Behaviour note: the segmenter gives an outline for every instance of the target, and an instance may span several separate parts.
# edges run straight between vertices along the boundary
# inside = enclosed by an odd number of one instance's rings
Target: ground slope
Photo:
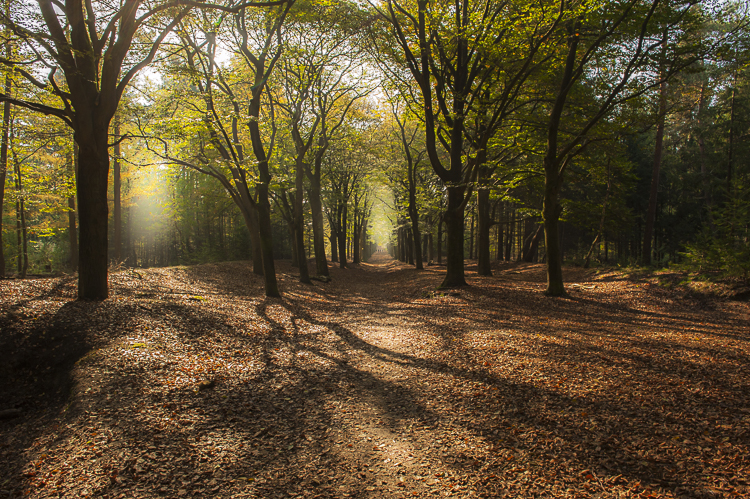
[[[0,497],[433,497],[750,497],[750,318],[748,305],[665,289],[649,278],[568,269],[570,299],[544,298],[543,265],[501,265],[490,279],[468,272],[469,287],[448,293],[435,291],[445,268],[431,267],[421,273],[379,254],[368,264],[348,269],[332,268],[333,283],[298,284],[290,267],[279,265],[283,300],[263,298],[261,281],[246,262],[118,272],[111,274],[112,298],[101,303],[76,303],[73,279],[0,280]]]

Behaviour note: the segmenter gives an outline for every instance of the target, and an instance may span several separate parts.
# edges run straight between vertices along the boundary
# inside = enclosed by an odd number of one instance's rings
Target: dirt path
[[[432,267],[421,273],[381,255],[356,268],[332,269],[333,282],[302,286],[284,263],[278,268],[284,300],[262,298],[259,278],[243,263],[117,272],[112,275],[113,298],[99,304],[74,302],[71,280],[2,281],[3,351],[11,352],[0,394],[22,417],[0,420],[0,477],[0,497],[332,497],[734,497],[750,495],[750,323],[747,303],[724,302],[666,289],[649,279],[569,270],[571,299],[544,299],[542,266],[505,264],[491,279],[469,274],[470,287],[451,293],[436,292],[444,268]]]

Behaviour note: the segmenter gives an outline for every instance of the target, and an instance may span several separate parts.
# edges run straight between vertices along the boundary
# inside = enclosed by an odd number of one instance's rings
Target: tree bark
[[[547,251],[547,288],[545,292],[546,296],[564,296],[566,293],[563,282],[561,253],[559,231],[559,217],[562,211],[562,207],[559,202],[559,192],[561,184],[561,179],[559,175],[559,167],[555,163],[550,166],[546,165],[545,185],[543,209],[542,211],[544,224],[545,244]]]
[[[514,211],[513,206],[509,204],[507,211],[506,221],[507,233],[505,249],[505,261],[510,263],[511,259],[514,231]]]
[[[70,251],[69,267],[72,271],[76,271],[78,267],[78,236],[76,222],[76,207],[75,194],[68,196],[68,232]],[[77,181],[78,148],[77,144],[73,141],[73,150],[69,158],[69,175],[75,185]]]
[[[608,200],[610,193],[611,181],[609,177],[609,161],[607,167],[607,189],[603,203],[601,216],[600,218],[600,222],[596,236],[593,241],[585,258],[583,267],[588,269],[590,262],[590,258],[596,245],[603,234],[606,215],[606,211]],[[605,262],[607,258],[607,251],[606,240],[605,243]]]
[[[343,203],[339,211],[339,225],[337,229],[339,255],[339,262],[340,268],[347,268],[347,229],[348,207],[346,203]]]
[[[2,227],[4,200],[8,163],[8,149],[9,131],[11,115],[11,107],[10,102],[6,101],[3,103],[2,126],[0,141],[0,279],[5,277],[6,270],[4,250],[4,245],[2,239]],[[10,72],[6,74],[4,89],[5,95],[10,95],[12,83]],[[6,46],[6,55],[8,59],[11,55],[11,49],[9,43]]]
[[[490,214],[490,190],[486,188],[479,188],[477,195],[478,233],[478,246],[477,250],[478,268],[478,274],[485,276],[492,276],[490,246],[490,229],[492,224]]]
[[[321,198],[321,185],[319,176],[311,176],[310,181],[309,199],[312,215],[313,237],[313,245],[316,263],[316,274],[319,276],[329,276],[328,263],[326,258],[325,249],[324,217]]]
[[[17,229],[18,251],[18,271],[21,278],[26,278],[28,270],[28,246],[27,227],[25,213],[25,206],[20,164],[14,151],[13,153],[15,176],[15,183],[17,199],[16,207],[17,213]],[[12,143],[13,135],[11,130],[11,141]]]
[[[440,214],[438,218],[437,237],[437,261],[438,265],[442,265],[443,241],[443,230],[444,214]]]
[[[75,136],[79,149],[79,169],[77,179],[77,199],[79,223],[79,268],[78,298],[84,300],[102,300],[108,297],[107,277],[108,257],[108,212],[107,187],[109,167],[108,138],[109,122],[106,120],[97,126],[91,125],[92,134],[85,135],[77,130]],[[79,126],[79,130],[85,127]]]
[[[331,248],[331,261],[338,264],[338,252],[337,247],[338,237],[336,233],[335,229],[331,223],[330,231],[331,231],[329,239],[330,244]]]
[[[447,189],[448,191],[448,203],[445,213],[445,217],[447,233],[447,268],[446,275],[439,288],[447,288],[458,287],[467,285],[465,280],[464,269],[464,199],[465,187],[458,185],[449,185]]]
[[[293,222],[295,235],[295,245],[297,250],[299,269],[299,278],[300,282],[307,284],[311,283],[305,249],[304,240],[304,217],[303,204],[304,182],[304,172],[302,164],[297,164],[295,175],[295,186]]]
[[[504,241],[503,237],[504,233],[504,227],[502,223],[498,223],[496,227],[497,231],[497,238],[496,261],[502,261],[503,257],[503,253]],[[498,222],[502,221],[504,217],[504,201],[499,203],[500,208],[498,216]]]
[[[114,253],[114,262],[119,263],[121,259],[122,224],[121,221],[121,160],[120,162],[121,149],[119,140],[120,136],[120,127],[119,120],[116,120],[114,128],[114,136],[115,144],[113,154],[113,196],[114,200],[113,207],[113,215],[114,233],[113,237]]]
[[[415,265],[417,270],[423,270],[422,252],[421,243],[421,237],[419,225],[419,215],[416,206],[416,198],[415,194],[410,193],[410,200],[409,213],[411,225],[411,232],[410,237],[413,244],[413,262]],[[412,195],[415,198],[412,200]]]
[[[648,209],[645,222],[642,258],[641,264],[645,266],[651,265],[652,261],[652,248],[653,232],[655,221],[657,208],[660,170],[663,148],[663,141],[667,101],[667,84],[665,80],[660,84],[659,99],[659,111],[655,143],[655,147],[650,192]]]

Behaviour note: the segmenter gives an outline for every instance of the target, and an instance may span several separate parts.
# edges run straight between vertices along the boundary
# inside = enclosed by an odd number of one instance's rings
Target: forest
[[[302,282],[328,275],[326,261],[359,263],[379,247],[419,269],[431,264],[446,265],[445,287],[464,285],[464,259],[477,260],[480,275],[490,275],[492,261],[544,262],[548,269],[547,295],[564,295],[561,264],[680,267],[748,279],[750,85],[746,4],[655,0],[593,3],[499,2],[429,3],[261,2],[194,5],[182,2],[136,2],[125,10],[111,4],[5,2],[2,63],[4,75],[0,197],[2,209],[2,276],[78,271],[80,298],[106,298],[108,265],[141,268],[251,259],[268,296],[278,296],[273,259],[293,259]]]
[[[0,497],[389,498],[453,496],[471,498],[729,498],[750,496],[750,8],[739,0],[0,0]]]

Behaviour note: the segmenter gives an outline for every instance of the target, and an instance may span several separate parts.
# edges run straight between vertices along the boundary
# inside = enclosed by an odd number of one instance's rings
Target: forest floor
[[[117,271],[110,275],[111,298],[101,303],[75,301],[74,277],[0,281],[0,497],[354,498],[441,497],[581,498],[668,497],[750,497],[750,303],[724,299],[715,292],[678,285],[681,276],[565,269],[570,298],[544,298],[544,267],[539,264],[500,264],[492,277],[479,277],[470,265],[467,270],[468,287],[449,292],[436,291],[445,267],[431,266],[421,272],[379,254],[369,263],[347,269],[331,268],[332,282],[301,285],[287,261],[278,263],[282,299],[264,299],[261,280],[245,262]]]

